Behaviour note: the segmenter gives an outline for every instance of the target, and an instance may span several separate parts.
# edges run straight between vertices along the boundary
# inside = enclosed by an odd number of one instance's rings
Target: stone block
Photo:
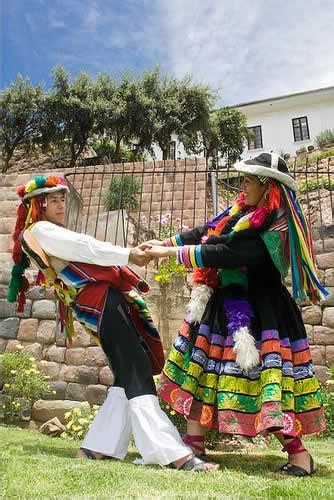
[[[46,360],[53,361],[59,363],[63,363],[65,359],[65,353],[66,349],[65,347],[61,347],[54,345],[52,345],[52,346],[48,348],[45,355],[44,356]]]
[[[97,346],[95,347],[88,347],[86,350],[86,354],[84,364],[88,365],[89,366],[102,366],[106,365],[107,361],[106,357],[101,347]]]
[[[321,307],[316,305],[312,305],[312,306],[303,307],[302,310],[302,316],[304,323],[312,325],[319,325],[321,322],[321,315],[322,317],[321,311]]]
[[[313,329],[314,335],[314,343],[317,345],[327,345],[329,344],[334,345],[334,329],[322,326],[314,326],[314,331]]]
[[[30,288],[27,294],[27,297],[32,300],[41,300],[46,298],[46,291],[45,287],[41,286],[34,286]]]
[[[72,347],[82,347],[84,348],[89,346],[96,345],[95,341],[94,340],[89,334],[86,330],[83,325],[82,325],[77,321],[75,321],[74,324],[75,335],[73,339],[73,342]]]
[[[32,419],[41,422],[45,422],[51,418],[58,417],[61,422],[65,424],[64,414],[69,411],[76,407],[80,408],[81,404],[80,401],[58,400],[39,400],[34,403],[32,410]]]
[[[4,339],[0,338],[0,354],[4,353],[6,351],[7,341],[8,343],[7,339]]]
[[[313,345],[315,346],[310,346],[311,353],[312,357],[312,360],[315,365],[324,365],[326,364],[325,347],[323,346],[319,346]]]
[[[42,344],[51,344],[55,342],[57,326],[55,321],[47,320],[41,320],[39,323],[36,339]]]
[[[65,347],[66,346],[66,342],[65,333],[60,331],[60,329],[58,328],[56,328],[56,345],[59,346]]]
[[[38,300],[33,303],[32,310],[32,317],[37,318],[43,320],[54,320],[56,316],[56,305],[55,301],[43,299],[42,300]]]
[[[98,382],[98,369],[97,367],[89,366],[91,367],[85,366],[79,366],[78,369],[78,381],[80,384],[84,384],[88,385],[93,384],[97,384]]]
[[[59,381],[51,381],[49,384],[51,392],[46,395],[45,394],[45,399],[51,399],[56,400],[65,399],[67,384],[66,382],[57,380]]]
[[[326,382],[329,378],[328,367],[324,366],[314,365],[313,368],[314,368],[314,372],[316,377],[320,383],[325,384]]]
[[[308,337],[309,344],[311,344],[315,343],[314,340],[314,335],[313,331],[314,327],[311,325],[306,324],[305,327],[305,328],[307,335],[307,339]]]
[[[330,366],[334,365],[334,347],[332,344],[331,346],[327,345],[325,349],[326,349],[326,352],[325,356],[327,365]]]
[[[74,400],[79,401],[85,401],[86,399],[86,386],[81,384],[75,383],[70,383],[67,385],[66,394],[66,399]]]
[[[18,352],[23,350],[24,348],[24,347],[19,341],[15,340],[8,340],[7,343],[6,348],[6,352]]]
[[[60,364],[55,362],[43,360],[38,363],[38,367],[50,380],[54,381],[59,379],[60,368]]]
[[[328,290],[329,294],[325,299],[321,300],[321,305],[324,306],[334,306],[334,287],[330,286],[326,286],[327,290]]]
[[[1,320],[0,321],[0,337],[10,339],[16,339],[18,331],[20,319],[16,317],[11,317]]]
[[[326,287],[331,286],[333,287],[334,285],[334,268],[330,268],[325,270],[325,274],[324,283]]]
[[[104,401],[106,397],[107,391],[107,390],[106,386],[102,385],[90,385],[87,387],[86,394],[86,400],[91,404],[97,404],[101,405]]]
[[[76,366],[72,366],[62,365],[60,371],[59,375],[59,379],[68,382],[77,382],[78,380],[78,367]]]
[[[51,288],[45,288],[45,299],[53,301],[56,301],[56,309],[57,307],[57,298],[55,294],[54,287],[49,287]]]
[[[85,364],[85,349],[83,348],[73,348],[71,347],[66,350],[65,358],[65,362],[69,365],[73,365],[77,366]]]
[[[17,338],[19,340],[21,340],[27,342],[34,342],[36,339],[37,332],[38,326],[38,320],[34,318],[30,318],[28,319],[22,319],[20,322]]]
[[[99,380],[100,384],[106,385],[109,386],[113,385],[114,381],[114,376],[112,371],[109,366],[103,366],[105,367],[101,367],[99,371]]]
[[[36,359],[41,359],[42,357],[43,346],[40,344],[36,342],[35,343],[27,344],[24,347],[23,352],[29,353],[31,355]]]
[[[317,255],[317,264],[320,269],[326,269],[334,267],[334,252],[329,252],[323,254]]]
[[[325,307],[323,311],[323,325],[328,327],[330,328],[334,328],[334,307]]]

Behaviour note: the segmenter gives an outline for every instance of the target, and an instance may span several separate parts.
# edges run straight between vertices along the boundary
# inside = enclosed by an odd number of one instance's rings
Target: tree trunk
[[[120,153],[121,145],[121,143],[122,137],[118,136],[118,133],[116,137],[115,148],[115,158],[116,162],[120,162],[122,161]]]
[[[165,160],[168,160],[168,149],[162,149],[163,158],[161,159]]]

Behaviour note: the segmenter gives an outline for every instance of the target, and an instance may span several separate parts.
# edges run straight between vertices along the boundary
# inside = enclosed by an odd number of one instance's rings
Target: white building
[[[327,87],[314,90],[235,105],[234,108],[239,110],[247,116],[247,123],[254,133],[254,138],[245,148],[242,157],[247,158],[255,156],[263,151],[271,151],[281,154],[295,155],[296,150],[315,144],[315,138],[321,132],[327,129],[334,129],[334,87]]]
[[[239,110],[247,116],[247,126],[254,131],[254,139],[247,144],[241,157],[246,158],[253,157],[263,151],[271,151],[281,154],[289,154],[294,156],[297,150],[315,144],[315,138],[321,132],[327,129],[334,129],[334,87],[327,87],[304,92],[238,104],[231,107]],[[168,159],[183,159],[194,155],[188,155],[179,139],[174,133],[171,137]],[[162,159],[162,151],[158,145],[154,144],[153,148],[156,160]]]

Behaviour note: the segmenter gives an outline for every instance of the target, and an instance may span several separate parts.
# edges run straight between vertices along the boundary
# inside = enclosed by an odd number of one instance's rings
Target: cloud
[[[207,84],[220,91],[222,103],[232,104],[306,90],[323,86],[334,85],[334,31],[331,26],[334,15],[334,0],[294,0],[290,3],[279,0],[210,0],[206,2],[201,0],[106,0],[13,0],[7,4],[7,46],[11,50],[5,77],[7,82],[18,72],[25,73],[37,80],[46,79],[52,66],[63,63],[74,75],[81,70],[95,73],[106,71],[118,76],[125,71],[141,72],[159,64],[165,74],[180,77],[190,73],[196,81]]]
[[[334,31],[332,27],[334,16],[334,4],[331,0],[307,1],[295,0],[289,4],[274,0],[270,1],[260,0],[249,2],[245,0],[224,1],[212,0],[206,4],[200,0],[160,0],[161,17],[165,25],[168,60],[166,64],[176,75],[181,76],[187,73],[193,74],[197,80],[208,83],[220,89],[224,102],[233,103],[299,91],[306,89],[334,84],[333,76],[334,60],[332,56],[334,48]]]

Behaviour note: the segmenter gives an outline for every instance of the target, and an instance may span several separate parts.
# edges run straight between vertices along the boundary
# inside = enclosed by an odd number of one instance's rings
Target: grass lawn
[[[278,444],[272,445],[268,448],[252,447],[249,451],[224,453],[211,453],[211,457],[221,464],[221,471],[205,474],[181,472],[154,466],[135,466],[131,462],[138,455],[130,453],[125,461],[91,461],[74,459],[77,443],[15,428],[0,427],[0,497],[7,499],[47,499],[51,498],[92,499],[135,498],[252,498],[334,498],[333,481],[333,463],[330,458],[334,440],[310,438],[305,440],[318,465],[318,472],[314,477],[304,479],[290,478],[277,472],[285,457],[280,451]]]

